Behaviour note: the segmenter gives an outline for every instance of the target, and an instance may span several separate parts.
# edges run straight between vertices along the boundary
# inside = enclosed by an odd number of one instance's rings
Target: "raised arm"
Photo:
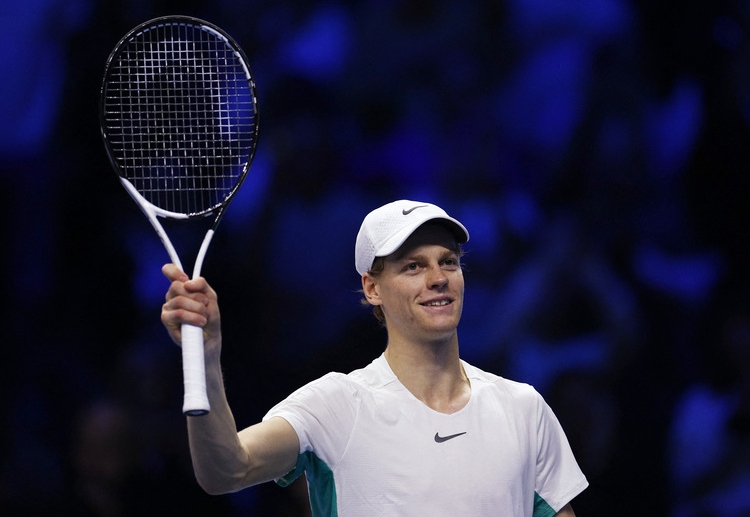
[[[287,473],[295,466],[299,449],[299,441],[291,425],[283,419],[275,418],[249,427],[238,434],[235,421],[226,398],[220,364],[221,344],[221,329],[219,308],[216,294],[204,278],[192,280],[174,265],[168,264],[161,269],[171,283],[162,309],[161,320],[175,343],[180,343],[180,327],[184,322],[204,328],[206,384],[211,410],[206,416],[187,417],[188,435],[193,466],[198,482],[205,491],[211,494],[233,492],[255,484],[277,478]]]

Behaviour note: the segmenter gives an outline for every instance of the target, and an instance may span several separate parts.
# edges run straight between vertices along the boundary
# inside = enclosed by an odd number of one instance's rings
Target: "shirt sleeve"
[[[311,382],[295,391],[284,400],[275,406],[264,416],[263,420],[280,417],[288,421],[297,434],[300,445],[300,455],[310,452],[326,463],[331,469],[335,468],[342,456],[355,422],[357,413],[357,390],[344,374],[331,373]]]
[[[537,444],[535,500],[535,510],[534,515],[549,515],[551,509],[553,515],[561,509],[588,486],[588,482],[576,461],[566,436],[557,418],[551,409],[541,396],[537,394]]]

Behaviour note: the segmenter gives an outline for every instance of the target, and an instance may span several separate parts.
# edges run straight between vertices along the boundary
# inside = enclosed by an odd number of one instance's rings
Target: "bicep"
[[[299,439],[291,424],[281,417],[274,417],[249,427],[239,432],[238,436],[249,460],[249,466],[246,478],[247,485],[251,485],[279,478],[288,473],[295,467],[299,453]]]

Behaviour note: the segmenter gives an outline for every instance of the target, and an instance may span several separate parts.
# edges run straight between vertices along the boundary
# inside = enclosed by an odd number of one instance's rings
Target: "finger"
[[[195,279],[184,281],[184,287],[187,292],[195,293],[202,292],[208,292],[209,288],[208,284],[203,277],[200,277]]]
[[[204,305],[193,302],[191,303],[183,303],[175,304],[165,303],[162,309],[161,319],[164,324],[173,328],[177,328],[182,324],[187,323],[195,326],[204,327],[208,322],[209,314]],[[184,298],[181,300],[189,300]]]
[[[163,306],[164,310],[178,311],[181,310],[198,313],[208,317],[210,298],[204,294],[199,292],[200,293],[194,293],[178,294],[174,296],[168,296]]]
[[[162,268],[162,272],[166,278],[172,282],[178,281],[181,282],[185,282],[189,280],[189,276],[182,271],[182,270],[172,263],[166,263]]]

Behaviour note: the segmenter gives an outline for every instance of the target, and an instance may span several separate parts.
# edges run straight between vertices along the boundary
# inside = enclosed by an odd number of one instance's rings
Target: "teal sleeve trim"
[[[539,494],[535,492],[534,495],[534,502],[533,517],[553,517],[557,513]]]
[[[307,478],[311,509],[313,517],[338,517],[335,483],[333,473],[326,463],[319,459],[314,453],[307,451],[299,456],[295,468],[287,474],[275,481],[282,487],[287,487],[305,472]]]
[[[292,484],[295,480],[301,476],[304,471],[304,464],[302,464],[305,455],[299,455],[297,463],[292,470],[280,478],[275,480],[278,485],[282,487],[287,487]]]

